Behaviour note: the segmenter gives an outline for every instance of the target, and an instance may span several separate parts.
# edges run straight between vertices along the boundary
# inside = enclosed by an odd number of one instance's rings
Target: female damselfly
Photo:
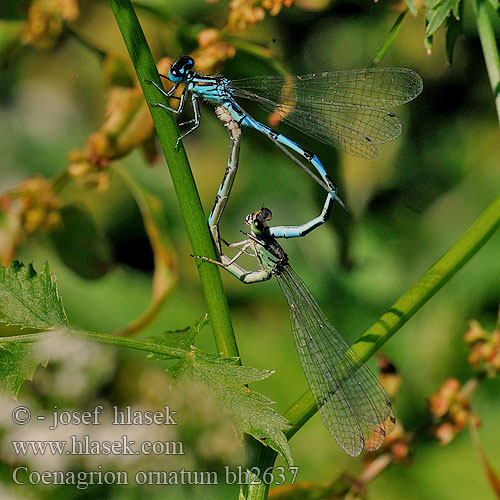
[[[289,264],[288,256],[272,234],[267,224],[272,216],[270,209],[262,208],[246,217],[245,223],[250,229],[245,240],[228,246],[240,249],[231,260],[219,249],[220,261],[199,257],[221,266],[244,283],[255,283],[275,277],[288,304],[291,326],[295,343],[306,379],[315,399],[321,419],[340,446],[350,455],[357,456],[364,450],[373,451],[379,448],[394,427],[396,421],[391,403],[385,391],[375,376],[332,325],[321,310],[311,293]],[[260,269],[255,271],[246,271],[235,262],[243,254],[254,256],[259,261]]]

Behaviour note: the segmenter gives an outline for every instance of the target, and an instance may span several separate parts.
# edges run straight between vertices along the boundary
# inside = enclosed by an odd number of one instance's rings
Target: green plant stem
[[[500,59],[494,33],[486,6],[484,0],[472,0],[476,22],[484,56],[488,74],[495,102],[498,118],[500,122]]]
[[[183,145],[175,149],[175,144],[178,134],[176,123],[171,113],[150,104],[150,110],[172,179],[188,234],[193,254],[200,255],[215,259],[216,257],[212,242],[210,237],[201,203]],[[147,102],[159,102],[168,105],[168,101],[152,85],[145,83],[148,79],[162,85],[152,56],[134,10],[129,0],[110,0],[110,4],[123,37]],[[227,300],[225,296],[219,271],[215,265],[198,259],[196,263],[218,351],[229,357],[239,356],[237,346],[232,327]]]
[[[447,252],[399,299],[388,310],[385,314],[365,332],[352,348],[364,362],[368,359],[399,329],[418,311],[471,259],[496,231],[500,225],[500,194],[475,222],[460,240]],[[294,427],[285,433],[290,439],[317,410],[312,392],[307,391],[283,414]]]
[[[162,355],[168,358],[180,358],[188,352],[183,349],[175,348],[168,346],[146,341],[113,335],[79,330],[74,330],[70,328],[57,329],[57,330],[12,336],[0,338],[0,344],[16,342],[21,343],[33,343],[42,342],[63,335],[78,337],[82,339],[115,346],[134,349],[140,351]]]
[[[248,484],[243,485],[241,491],[240,500],[262,500],[267,498],[269,487],[269,479],[266,474],[266,470],[272,470],[277,454],[274,450],[259,443],[256,439],[247,435],[245,437],[246,465],[246,469],[248,476]]]

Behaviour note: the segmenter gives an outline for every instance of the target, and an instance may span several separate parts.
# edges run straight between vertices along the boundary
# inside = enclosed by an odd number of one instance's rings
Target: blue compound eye
[[[192,69],[194,66],[194,59],[188,56],[182,56],[180,60],[177,62],[183,66],[185,71]]]
[[[172,78],[176,79],[180,79],[185,76],[188,71],[193,68],[194,64],[194,60],[188,56],[183,56],[172,65],[169,73]]]

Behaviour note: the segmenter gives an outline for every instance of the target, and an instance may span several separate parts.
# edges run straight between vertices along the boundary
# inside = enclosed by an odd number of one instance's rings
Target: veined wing
[[[401,135],[402,127],[398,117],[386,109],[410,101],[422,91],[422,81],[418,74],[404,68],[381,68],[360,70],[329,72],[301,76],[279,77],[261,77],[232,81],[233,96],[246,98],[254,101],[266,111],[274,114],[275,120],[282,120],[323,142],[338,148],[355,156],[371,159],[377,156],[376,144],[386,143]]]
[[[251,98],[262,108],[292,126],[318,140],[355,156],[373,160],[378,155],[377,144],[388,142],[397,138],[401,134],[402,126],[397,116],[385,110],[357,106],[333,105],[328,107],[328,114],[317,114],[284,104],[277,104],[261,97]]]
[[[341,447],[350,455],[357,456],[365,449],[371,451],[378,449],[395,426],[395,418],[389,398],[375,376],[352,350],[348,344],[329,322],[302,281],[289,266],[285,266],[277,279],[289,306],[292,331],[303,369],[310,388],[315,398],[322,421]]]
[[[423,86],[421,77],[414,71],[410,69],[395,67],[349,70],[316,73],[299,76],[277,76],[255,77],[236,80],[231,81],[231,85],[235,90],[237,96],[240,89],[271,100],[280,103],[285,99],[284,104],[304,106],[308,107],[317,105],[334,103],[339,104],[364,106],[380,108],[390,108],[404,104],[414,99],[421,93]]]

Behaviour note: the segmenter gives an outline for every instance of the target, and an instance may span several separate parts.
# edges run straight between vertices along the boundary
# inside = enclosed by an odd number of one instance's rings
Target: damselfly
[[[271,233],[267,223],[272,217],[270,210],[263,208],[245,217],[245,224],[251,228],[247,239],[229,246],[240,249],[232,260],[223,254],[219,247],[220,261],[203,258],[224,268],[244,283],[255,283],[275,277],[288,304],[291,326],[296,346],[306,379],[315,399],[322,421],[341,447],[351,456],[358,456],[363,450],[374,451],[382,445],[386,435],[392,431],[396,421],[390,400],[375,376],[332,325],[321,310],[308,288],[292,269],[288,261],[288,256]],[[247,271],[235,263],[243,253],[257,258],[261,268],[256,271]]]
[[[251,117],[234,99],[239,97],[251,100],[286,123],[323,142],[358,157],[370,159],[377,157],[377,145],[392,141],[401,134],[402,126],[397,116],[387,109],[412,101],[422,91],[423,85],[420,76],[414,71],[404,68],[376,68],[315,73],[301,76],[273,76],[249,78],[231,81],[221,76],[200,75],[193,70],[195,62],[190,56],[183,56],[171,66],[167,78],[175,85],[167,92],[154,82],[147,81],[155,86],[167,97],[174,97],[174,93],[181,84],[185,85],[179,99],[179,107],[175,109],[160,103],[150,103],[177,113],[182,113],[188,94],[191,94],[194,118],[185,124],[192,124],[191,128],[180,135],[177,142],[198,127],[200,119],[199,98],[224,106],[238,123],[258,130],[276,143],[297,153],[314,166],[327,190],[336,193],[336,188],[317,156],[301,147],[297,143]]]

